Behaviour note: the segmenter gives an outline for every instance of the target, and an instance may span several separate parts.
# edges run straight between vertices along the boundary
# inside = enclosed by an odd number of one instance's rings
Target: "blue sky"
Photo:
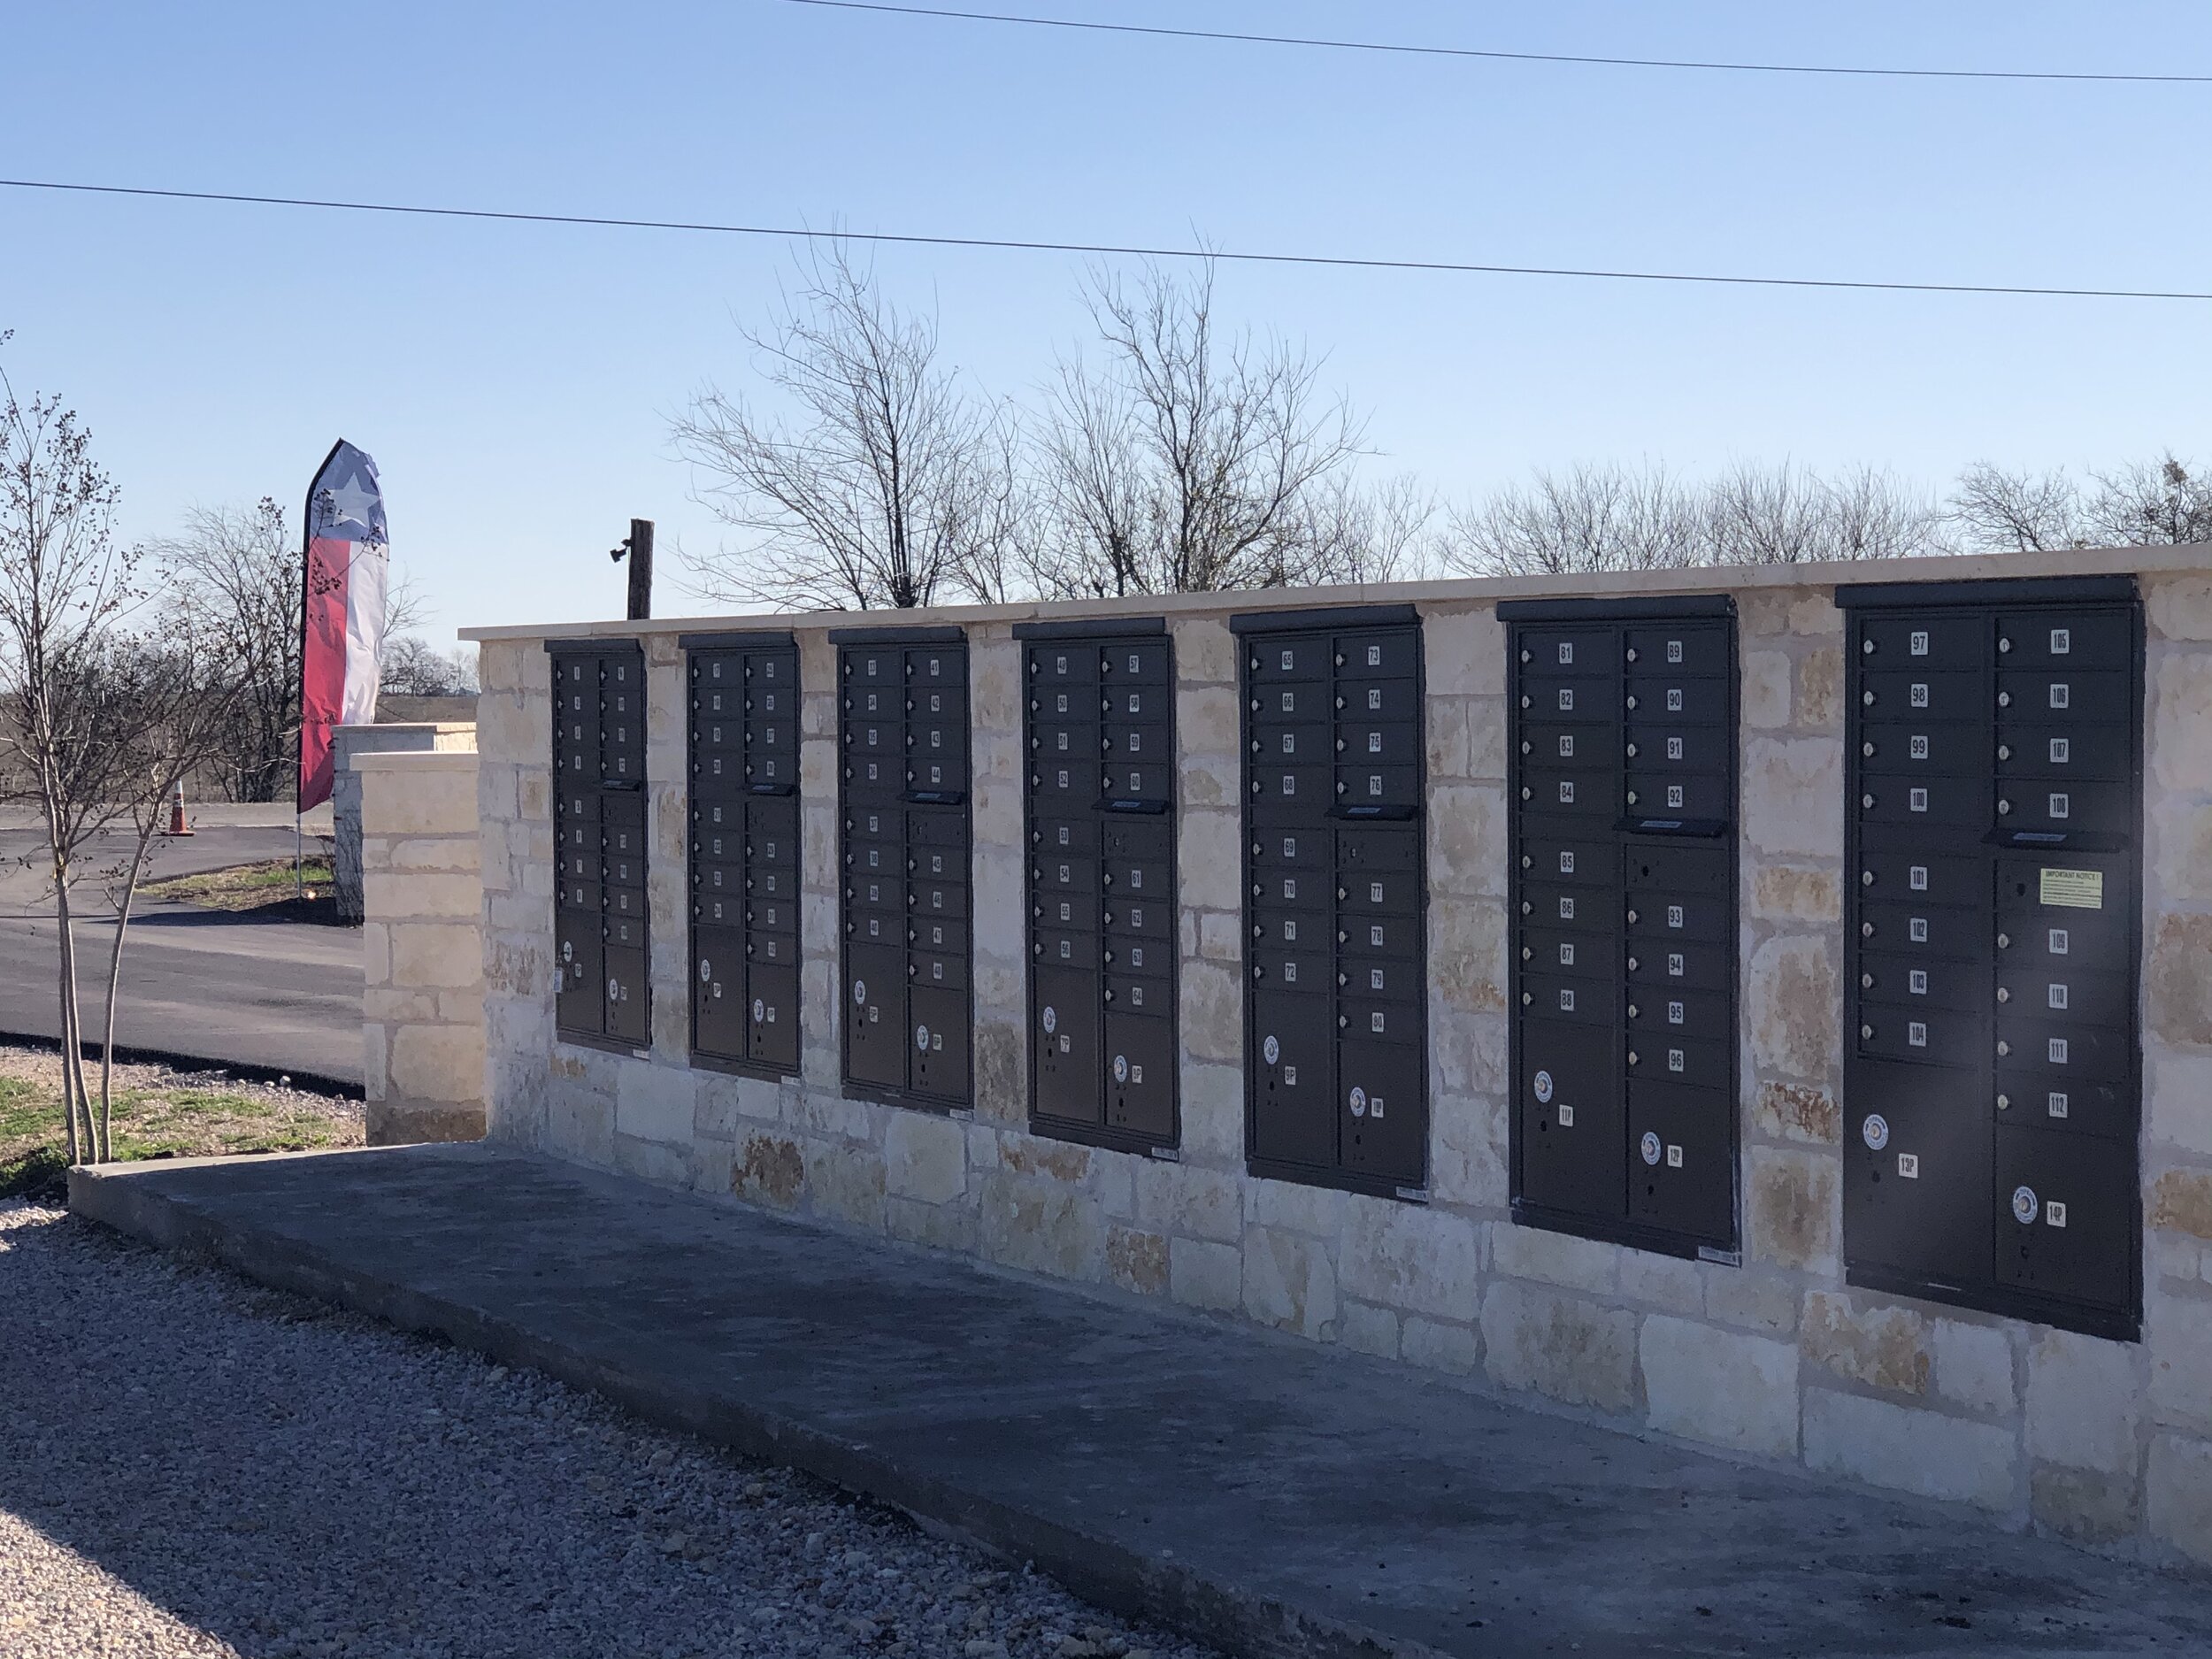
[[[2212,288],[2208,88],[1837,80],[1471,63],[1138,39],[833,12],[764,0],[696,4],[180,6],[10,5],[0,44],[0,175],[538,210],[997,235],[1554,264],[2091,286]],[[603,556],[634,513],[695,548],[718,537],[667,446],[667,420],[701,385],[749,380],[733,319],[760,317],[791,268],[780,242],[668,234],[447,223],[0,191],[0,317],[11,377],[73,401],[124,490],[127,534],[161,534],[182,506],[275,495],[292,507],[334,436],[361,443],[383,469],[397,557],[431,602],[432,629],[618,614],[622,579]],[[1224,311],[1328,354],[1327,377],[1369,411],[1378,471],[1416,470],[1449,495],[1471,494],[1544,465],[1649,457],[1693,472],[1742,458],[1874,464],[1939,481],[1971,459],[2093,466],[2171,447],[2212,460],[2212,305],[1786,292],[1476,277],[1233,268],[1223,275]],[[1025,0],[1008,11],[1540,50],[2063,70],[2212,71],[2212,10],[2200,4],[1485,4]],[[898,250],[876,263],[895,296],[939,309],[946,350],[993,393],[1025,395],[1081,331],[1072,257]]]

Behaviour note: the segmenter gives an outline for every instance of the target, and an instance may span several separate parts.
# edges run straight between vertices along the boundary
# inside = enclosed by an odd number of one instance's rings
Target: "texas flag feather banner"
[[[388,541],[384,505],[375,465],[368,455],[342,440],[334,445],[308,490],[305,516],[300,752],[297,811],[303,812],[332,797],[334,732],[338,724],[371,724],[375,717],[387,612]]]

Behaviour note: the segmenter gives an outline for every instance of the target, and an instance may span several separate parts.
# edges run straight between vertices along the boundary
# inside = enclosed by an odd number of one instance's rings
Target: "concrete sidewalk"
[[[1240,1655],[1734,1655],[2100,1654],[2212,1651],[2212,1581],[2111,1561],[1995,1530],[1967,1513],[1856,1493],[1499,1403],[1400,1366],[1010,1277],[481,1144],[122,1166],[72,1172],[72,1209],[157,1244],[209,1254],[264,1282],[321,1296],[599,1390],[653,1419],[814,1472],[1029,1562],[1101,1604],[1155,1618]]]

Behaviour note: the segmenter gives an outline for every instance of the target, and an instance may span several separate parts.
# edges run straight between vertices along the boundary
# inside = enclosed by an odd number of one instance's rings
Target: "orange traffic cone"
[[[177,785],[172,802],[171,823],[165,833],[170,836],[189,836],[195,833],[188,826],[186,818],[183,786],[180,782]]]

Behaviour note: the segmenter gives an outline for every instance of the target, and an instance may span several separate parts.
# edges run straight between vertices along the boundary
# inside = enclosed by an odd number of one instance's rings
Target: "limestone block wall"
[[[355,753],[350,761],[360,807],[365,974],[364,1049],[367,1140],[372,1145],[481,1138],[485,1126],[484,962],[476,754],[467,749]]]
[[[849,1098],[840,1084],[835,657],[826,617],[776,618],[798,635],[803,683],[803,1066],[780,1083],[691,1070],[686,1052],[682,665],[676,634],[729,621],[601,626],[647,641],[653,800],[654,1044],[643,1058],[557,1043],[551,1014],[552,887],[546,630],[485,634],[480,724],[487,1102],[492,1134],[630,1174],[1389,1357],[1529,1401],[1828,1475],[1959,1502],[2106,1548],[2212,1562],[2212,549],[1892,563],[1854,567],[1855,581],[2135,572],[2148,614],[2144,1340],[2121,1344],[1846,1286],[1841,1232],[1844,627],[1830,569],[1694,572],[1299,593],[1294,603],[1414,603],[1425,631],[1431,1122],[1426,1202],[1382,1199],[1248,1176],[1244,1162],[1239,656],[1226,621],[1266,596],[931,611],[910,619],[967,628],[972,681],[976,1084],[974,1110],[942,1117]],[[1738,602],[1741,692],[1740,1262],[1687,1261],[1517,1225],[1509,1213],[1505,638],[1495,608],[1502,598],[1720,590]],[[1179,1153],[1171,1158],[1104,1151],[1028,1133],[1019,666],[1015,620],[1116,613],[1168,616],[1178,678],[1181,1069]]]
[[[339,918],[357,923],[364,918],[360,781],[351,764],[354,756],[382,751],[473,751],[474,724],[463,722],[410,722],[339,726],[334,730],[333,823],[333,890]]]

